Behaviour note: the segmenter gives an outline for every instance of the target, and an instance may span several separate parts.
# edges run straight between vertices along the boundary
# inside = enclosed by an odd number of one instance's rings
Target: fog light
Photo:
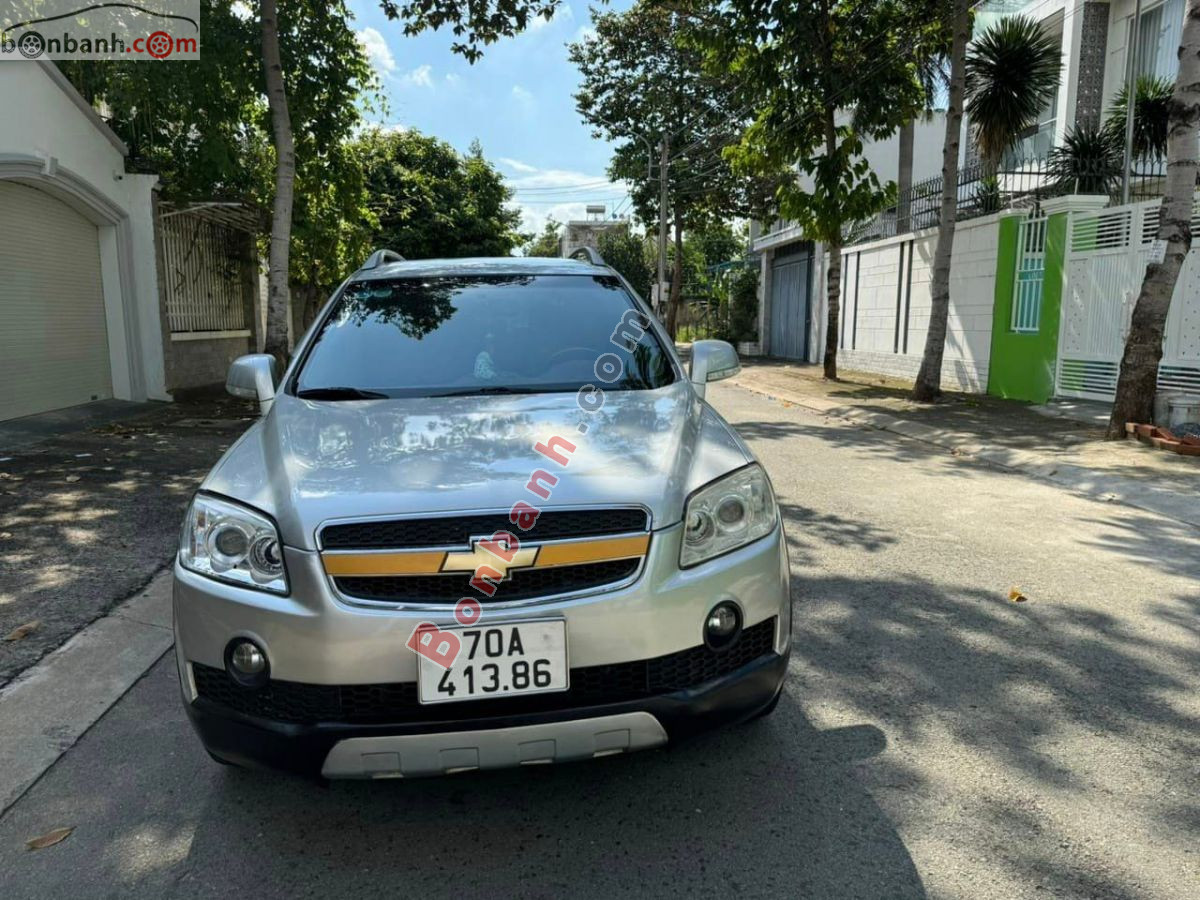
[[[722,602],[715,606],[708,614],[705,621],[704,635],[706,644],[713,649],[723,649],[731,645],[736,639],[740,632],[741,626],[741,615],[736,605],[728,602]]]
[[[231,641],[226,650],[226,668],[232,679],[245,686],[256,686],[266,683],[269,666],[265,652],[251,640],[240,638]]]

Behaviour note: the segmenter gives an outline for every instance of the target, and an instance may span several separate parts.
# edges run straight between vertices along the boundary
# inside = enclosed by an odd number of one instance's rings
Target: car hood
[[[591,415],[580,410],[573,393],[321,402],[279,394],[269,414],[250,428],[213,469],[201,488],[247,503],[275,517],[286,545],[315,550],[318,527],[333,519],[506,509],[520,499],[544,509],[581,505],[643,505],[651,511],[654,529],[680,521],[685,499],[692,490],[752,460],[750,452],[719,415],[698,399],[687,381],[651,391],[607,392],[603,409]],[[577,445],[565,468],[534,450],[556,434]],[[548,501],[525,490],[532,472],[541,468],[559,477]]]

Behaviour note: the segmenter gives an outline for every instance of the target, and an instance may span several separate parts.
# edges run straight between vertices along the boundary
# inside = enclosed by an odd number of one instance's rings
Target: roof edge
[[[127,146],[112,130],[94,108],[86,100],[56,65],[51,60],[37,60],[37,63],[49,77],[68,97],[72,102],[90,121],[123,157],[127,158],[129,154]]]

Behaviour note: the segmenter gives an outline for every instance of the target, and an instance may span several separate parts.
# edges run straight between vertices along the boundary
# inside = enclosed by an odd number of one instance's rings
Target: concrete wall
[[[224,383],[231,362],[239,356],[254,352],[253,337],[242,336],[233,338],[171,341],[171,390],[175,392]]]
[[[938,230],[931,229],[848,248],[843,254],[842,321],[839,337],[839,366],[906,379],[915,378],[922,358],[931,309],[930,281]],[[941,382],[945,388],[981,393],[987,390],[999,230],[998,215],[960,223],[956,234],[951,276],[951,303]],[[814,342],[818,352],[824,346],[828,307],[824,285],[827,263],[822,259],[814,298]]]
[[[125,400],[168,399],[153,236],[153,195],[156,176],[126,174],[124,168],[125,149],[51,63],[0,61],[0,110],[4,111],[6,127],[0,130],[0,177],[15,179],[57,197],[98,225],[103,287],[114,397]]]

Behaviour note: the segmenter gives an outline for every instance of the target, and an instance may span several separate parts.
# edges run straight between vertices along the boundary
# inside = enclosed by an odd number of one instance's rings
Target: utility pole
[[[1136,0],[1135,9],[1130,29],[1127,59],[1127,76],[1126,83],[1127,105],[1122,178],[1122,205],[1129,205],[1131,188],[1132,153],[1137,95],[1137,71],[1140,22],[1142,7],[1142,0]]]
[[[659,215],[658,256],[657,287],[656,292],[660,309],[663,304],[663,294],[665,279],[667,237],[668,171],[669,136],[664,135],[660,143],[660,192]]]

